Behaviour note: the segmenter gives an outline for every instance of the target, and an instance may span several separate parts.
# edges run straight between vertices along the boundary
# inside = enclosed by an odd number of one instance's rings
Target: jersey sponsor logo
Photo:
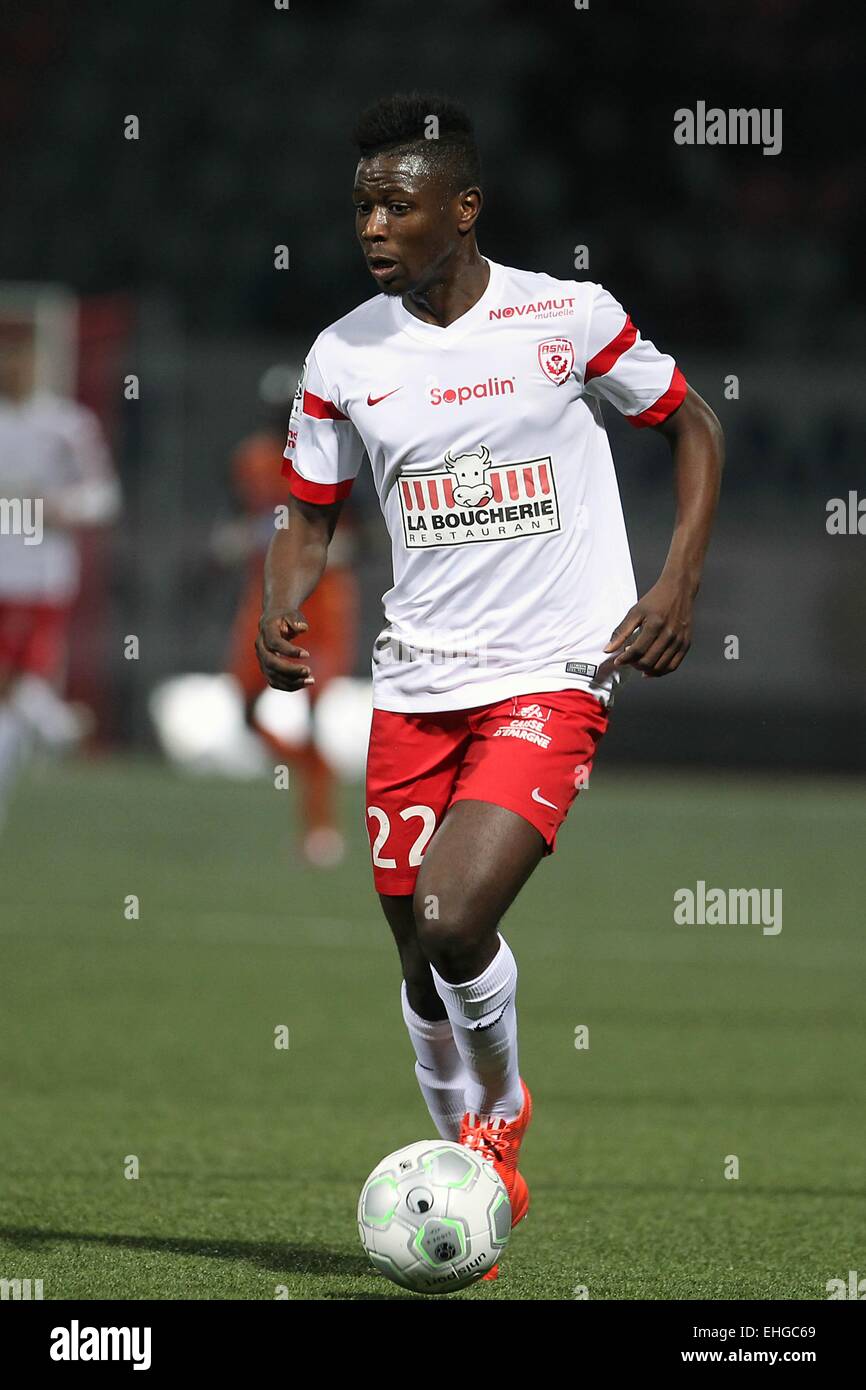
[[[308,358],[304,363],[296,385],[289,420],[286,447],[284,453],[284,457],[295,450],[297,444],[299,423],[302,414],[304,390],[308,371]]]
[[[515,379],[492,377],[487,380],[470,385],[460,385],[454,388],[431,387],[428,394],[429,403],[435,406],[442,404],[457,404],[461,406],[471,399],[483,399],[504,395],[513,395],[515,391]]]
[[[527,304],[511,305],[489,310],[489,320],[495,320],[530,317],[535,318],[547,318],[565,316],[573,311],[574,297],[564,297],[562,298],[533,301]]]
[[[367,406],[374,406],[401,390],[403,386],[401,386],[374,398],[368,391],[367,400]]]
[[[535,702],[518,708],[518,697],[513,698],[511,716],[523,719],[531,719],[545,722],[549,719],[551,712],[550,706],[545,710]]]
[[[449,450],[444,457],[444,469],[400,476],[398,486],[405,544],[410,548],[513,539],[556,532],[561,529],[554,473],[550,456],[495,465],[485,444],[476,450],[455,455]]]
[[[543,718],[531,717],[522,717],[522,711],[513,715],[508,722],[502,724],[494,730],[493,737],[506,737],[515,738],[532,743],[546,750],[551,741],[552,735],[545,731],[545,725],[550,714],[550,709]],[[538,799],[533,792],[533,799]]]
[[[301,414],[303,397],[308,368],[308,360],[305,361],[297,382],[293,399],[292,414]]]
[[[568,377],[574,366],[575,355],[572,341],[566,338],[554,338],[540,343],[538,347],[538,362],[545,375],[556,385],[562,384]]]

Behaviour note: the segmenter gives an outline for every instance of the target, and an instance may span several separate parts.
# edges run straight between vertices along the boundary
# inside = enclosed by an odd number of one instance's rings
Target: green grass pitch
[[[354,1209],[364,1176],[387,1151],[431,1134],[399,1010],[399,964],[371,887],[359,786],[344,792],[352,853],[337,872],[314,872],[293,862],[290,795],[263,784],[184,779],[150,762],[113,760],[34,773],[19,789],[0,844],[2,1070],[0,1277],[42,1279],[45,1298],[273,1299],[284,1285],[291,1299],[412,1299],[372,1271],[358,1243]],[[502,925],[518,960],[521,1066],[537,1107],[521,1164],[533,1194],[530,1216],[514,1234],[497,1281],[452,1296],[473,1299],[602,1299],[826,1299],[826,1280],[866,1270],[863,1024],[866,791],[853,781],[609,772],[601,767],[561,833],[557,853],[542,865]],[[713,886],[782,888],[783,931],[768,937],[759,926],[675,926],[672,894],[701,880]],[[123,916],[128,894],[140,897],[140,920]],[[725,1180],[726,1155],[738,1156],[740,1178]],[[288,1026],[290,1048],[274,1049],[274,1029]],[[589,1049],[574,1048],[577,1026],[589,1026]],[[137,1181],[123,1176],[129,1154],[141,1164]]]

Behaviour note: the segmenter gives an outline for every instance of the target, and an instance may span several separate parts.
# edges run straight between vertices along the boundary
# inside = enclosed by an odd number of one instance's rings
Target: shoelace
[[[507,1147],[509,1142],[508,1138],[502,1134],[500,1130],[492,1128],[491,1125],[479,1125],[474,1127],[468,1127],[466,1137],[463,1141],[464,1146],[480,1151],[483,1156],[500,1162],[504,1160],[503,1147]]]

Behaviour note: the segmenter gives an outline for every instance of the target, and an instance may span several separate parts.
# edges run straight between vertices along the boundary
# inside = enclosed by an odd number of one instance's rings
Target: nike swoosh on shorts
[[[541,795],[539,787],[532,790],[531,796],[533,800],[539,803],[544,804],[553,809],[560,809],[555,804],[549,801]]]

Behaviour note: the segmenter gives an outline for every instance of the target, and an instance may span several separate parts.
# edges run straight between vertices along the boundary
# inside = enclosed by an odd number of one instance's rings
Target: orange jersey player
[[[245,515],[239,526],[232,527],[235,554],[245,552],[246,570],[241,597],[231,633],[227,669],[238,680],[243,692],[248,720],[283,759],[290,761],[300,774],[304,851],[308,861],[324,867],[340,861],[344,851],[343,837],[336,822],[336,778],[310,736],[303,744],[287,743],[261,727],[254,718],[254,705],[268,685],[257,660],[255,645],[260,614],[265,552],[274,528],[274,509],[286,503],[286,482],[281,475],[284,435],[265,428],[247,437],[236,447],[231,464],[233,487]],[[336,677],[352,673],[358,610],[357,582],[350,566],[354,547],[351,522],[346,516],[330,549],[327,569],[307,608],[310,650],[316,655],[316,683],[309,690],[312,713],[327,684]]]

